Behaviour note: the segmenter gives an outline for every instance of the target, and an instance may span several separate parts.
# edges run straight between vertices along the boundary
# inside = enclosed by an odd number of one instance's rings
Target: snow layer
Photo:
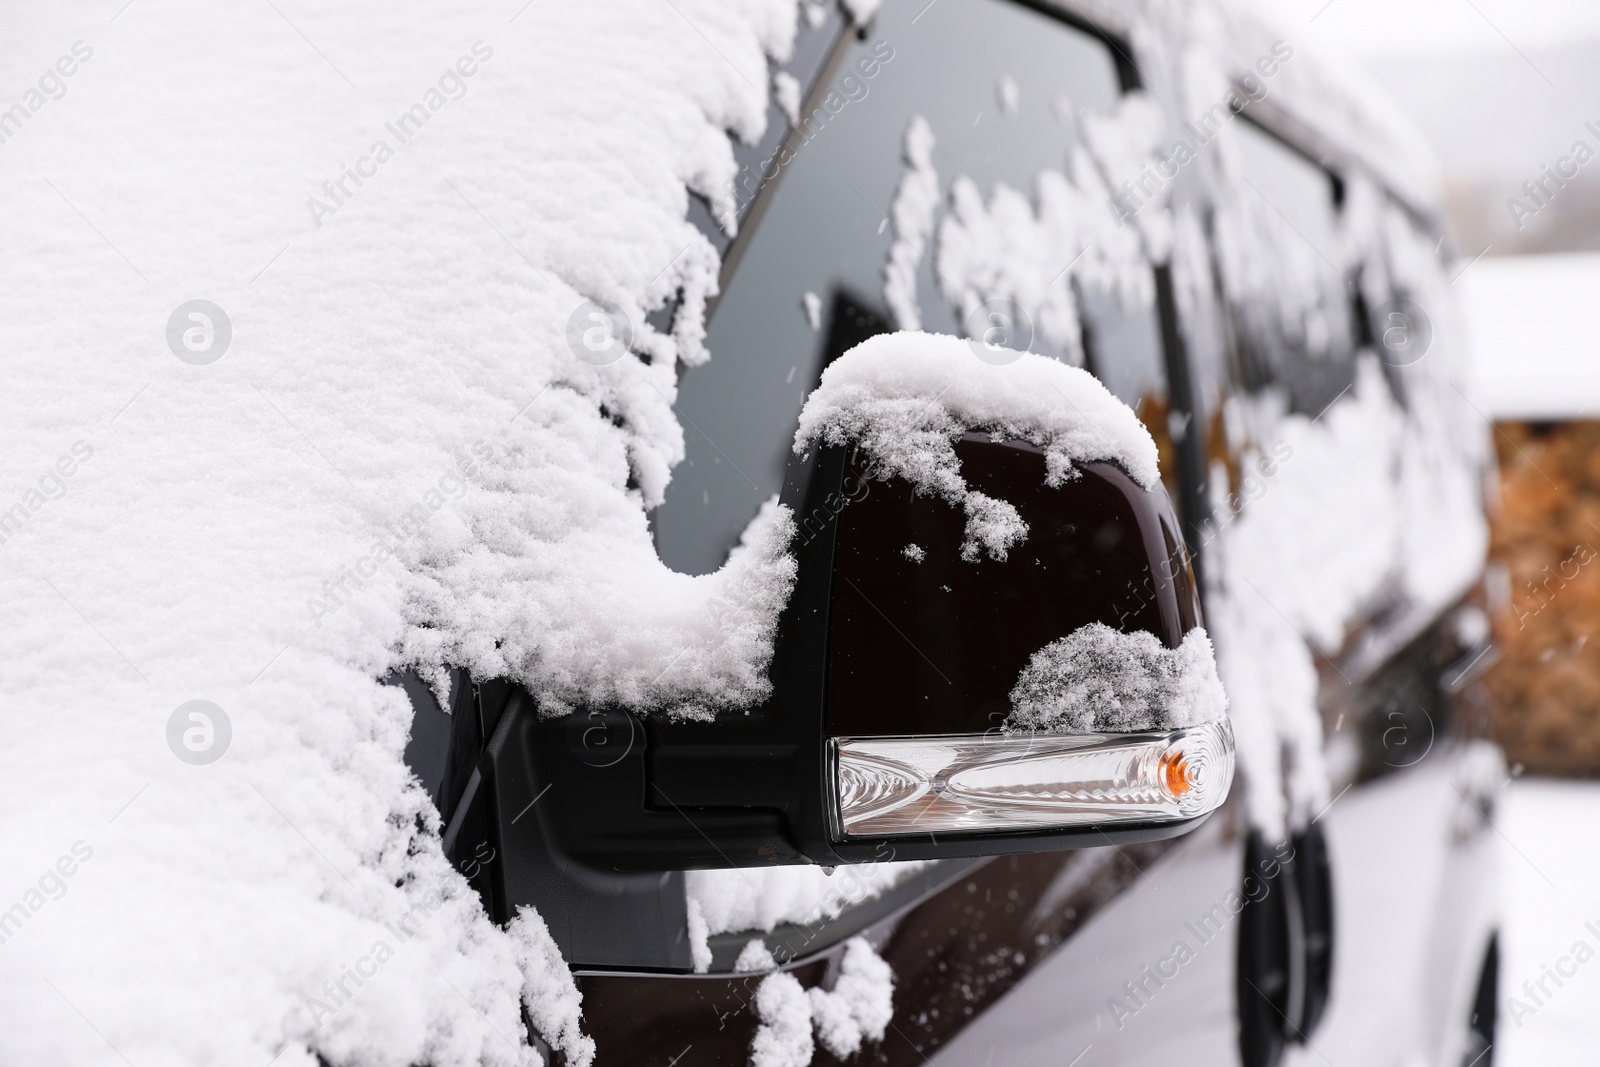
[[[770,932],[780,924],[810,925],[829,920],[848,907],[873,899],[927,865],[919,861],[868,863],[837,868],[830,874],[820,867],[806,866],[688,871],[685,876],[690,916],[689,933],[697,971],[704,971],[712,960],[707,938],[719,933],[749,931]]]
[[[636,500],[585,493],[558,497],[540,491],[553,461],[580,464],[585,424],[566,423],[569,436],[554,456],[514,456],[479,498],[462,503],[475,537],[441,560],[424,562],[416,596],[432,625],[408,631],[407,652],[417,662],[467,664],[477,676],[522,678],[546,713],[561,713],[580,701],[610,702],[643,711],[665,711],[677,717],[705,719],[717,711],[756,704],[771,692],[767,673],[777,619],[793,585],[796,563],[786,550],[795,526],[788,509],[770,500],[749,526],[724,567],[710,576],[694,577],[668,572],[655,556]],[[537,537],[512,539],[504,528],[508,512],[519,516]]]
[[[42,901],[0,953],[0,1062],[34,1064],[347,1064],[530,1065],[522,1004],[552,1044],[583,1060],[567,983],[531,919],[501,932],[439,851],[437,817],[401,761],[412,712],[403,693],[376,680],[399,665],[452,663],[529,680],[548,711],[588,698],[689,712],[755,698],[788,574],[785,515],[772,507],[747,537],[743,561],[704,579],[673,574],[657,561],[645,521],[683,447],[671,409],[678,363],[703,360],[703,309],[719,266],[709,242],[685,219],[690,189],[730,189],[735,166],[726,130],[755,137],[767,112],[767,57],[787,52],[797,11],[786,1],[538,4],[213,5],[180,0],[113,11],[73,1],[14,13],[0,42],[0,68],[42,70],[82,38],[94,55],[0,152],[0,349],[11,370],[0,406],[0,482],[10,507],[81,441],[92,456],[0,546],[4,728],[0,776],[26,804],[0,821],[0,847],[11,871],[43,870],[80,839],[94,852],[59,900]],[[166,341],[173,310],[199,296],[221,306],[232,325],[230,346],[209,366],[178,359]],[[232,726],[222,759],[201,767],[176,758],[165,733],[174,708],[199,697],[221,708]],[[587,299],[614,303],[631,326],[631,353],[597,366],[566,340]],[[644,313],[681,298],[672,333],[651,328]]]
[[[1119,30],[1132,39],[1134,60],[1143,72],[1157,73],[1156,56],[1202,71],[1224,84],[1260,74],[1255,64],[1279,42],[1290,42],[1298,54],[1273,77],[1274,107],[1305,128],[1316,130],[1336,158],[1353,162],[1381,178],[1413,207],[1435,217],[1440,173],[1430,142],[1360,67],[1319,51],[1281,6],[1270,12],[1267,5],[1240,0],[1213,0],[1175,5],[1162,0],[1074,0],[1073,11],[1110,30]],[[1181,101],[1183,115],[1198,115],[1222,98],[1213,81],[1199,96]]]
[[[1145,631],[1123,633],[1097,621],[1049,644],[1031,657],[1010,694],[1013,707],[1005,728],[1073,733],[1120,732],[1181,728],[1219,720],[1226,714],[1227,701],[1217,670],[1210,640],[1202,628],[1191,629],[1177,649],[1167,649],[1156,636]]]
[[[1338,652],[1347,627],[1398,574],[1401,512],[1392,462],[1401,432],[1401,415],[1373,359],[1363,360],[1355,390],[1317,419],[1255,411],[1262,430],[1276,435],[1267,458],[1249,450],[1245,466],[1260,489],[1216,539],[1208,620],[1217,642],[1219,667],[1228,691],[1240,762],[1248,777],[1247,797],[1253,821],[1276,835],[1310,818],[1328,799],[1314,651]],[[1226,480],[1220,480],[1216,492],[1225,496]]]
[[[1252,821],[1275,834],[1305,823],[1328,801],[1315,655],[1344,652],[1348,628],[1398,596],[1424,614],[1439,610],[1461,594],[1480,568],[1486,543],[1483,519],[1471,459],[1481,447],[1469,423],[1455,440],[1465,453],[1430,456],[1429,449],[1449,452],[1452,436],[1429,442],[1427,430],[1416,423],[1439,398],[1413,390],[1410,417],[1399,407],[1374,358],[1368,354],[1359,361],[1354,388],[1319,417],[1283,414],[1270,396],[1234,407],[1235,423],[1253,423],[1252,439],[1269,443],[1244,450],[1244,469],[1249,475],[1236,516],[1224,505],[1210,545],[1208,623],[1216,641],[1219,672],[1226,685]],[[1218,471],[1212,499],[1227,500],[1227,475]],[[1329,684],[1344,684],[1335,670]]]
[[[701,902],[691,891],[686,893],[686,931],[690,942],[691,964],[695,973],[704,973],[708,971],[712,961],[712,954],[709,944],[709,931]]]
[[[1096,460],[1116,462],[1145,489],[1154,485],[1159,473],[1154,442],[1132,411],[1087,372],[1032,353],[1017,353],[1014,361],[1002,364],[979,358],[970,342],[946,335],[905,332],[872,337],[831,363],[801,412],[794,448],[798,454],[816,445],[860,445],[881,479],[900,477],[924,493],[935,494],[967,510],[963,557],[975,561],[982,551],[999,560],[1026,536],[1026,527],[1012,505],[967,488],[952,443],[967,430],[984,430],[1032,442],[1045,449],[1048,484],[1056,485],[1077,476],[1072,464]]]

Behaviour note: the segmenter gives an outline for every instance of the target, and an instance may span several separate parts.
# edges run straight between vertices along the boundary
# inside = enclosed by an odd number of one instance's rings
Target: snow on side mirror
[[[979,360],[961,338],[896,333],[870,339],[833,362],[805,407],[782,499],[795,518],[796,586],[778,621],[767,701],[700,722],[599,708],[546,719],[516,700],[489,745],[498,838],[505,845],[509,899],[535,899],[539,873],[515,874],[518,856],[548,855],[545,867],[618,873],[797,863],[835,864],[1089,847],[1171,837],[1193,828],[1225,800],[1233,776],[1233,741],[1182,538],[1158,474],[1154,444],[1131,411],[1083,371],[1029,353],[1004,366]]]
[[[1212,811],[1226,798],[1233,775],[1233,742],[1192,579],[1170,503],[1159,483],[1143,489],[1114,463],[1090,461],[1059,486],[1047,485],[1044,448],[969,432],[953,445],[969,488],[1010,504],[1028,532],[1000,558],[971,558],[964,511],[903,481],[871,482],[858,453],[845,478],[866,488],[840,512],[834,561],[825,709],[832,844],[845,855],[891,841],[902,858],[1062,846],[1064,832],[1181,830]]]
[[[1224,698],[1175,515],[1158,476],[1153,442],[1133,413],[1087,373],[1032,354],[997,362],[957,338],[898,333],[872,338],[830,366],[802,415],[797,448],[820,443],[851,448],[843,483],[852,488],[835,524],[824,706],[828,833],[831,850],[849,858],[891,844],[905,858],[1062,846],[1079,832],[1160,835],[1192,826],[1226,800],[1233,776],[1233,741]]]

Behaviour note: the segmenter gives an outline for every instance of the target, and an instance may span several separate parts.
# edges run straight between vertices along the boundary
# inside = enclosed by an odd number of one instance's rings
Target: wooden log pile
[[[1491,560],[1505,568],[1510,594],[1492,622],[1502,656],[1486,675],[1496,735],[1512,764],[1521,763],[1529,773],[1569,776],[1600,776],[1600,420],[1555,423],[1501,422],[1495,435],[1500,468],[1500,501],[1491,514]]]

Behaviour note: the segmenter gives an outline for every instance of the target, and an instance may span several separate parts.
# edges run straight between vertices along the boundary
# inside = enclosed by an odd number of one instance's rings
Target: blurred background
[[[1499,659],[1487,673],[1495,725],[1515,777],[1493,821],[1506,845],[1508,916],[1501,976],[1498,1064],[1540,1065],[1595,1062],[1600,1041],[1600,966],[1582,969],[1546,1007],[1512,1021],[1506,999],[1582,940],[1596,946],[1589,922],[1600,926],[1600,862],[1588,844],[1600,819],[1600,508],[1600,345],[1595,326],[1600,297],[1600,1],[1574,0],[1260,0],[1272,19],[1320,50],[1343,55],[1367,71],[1430,141],[1440,161],[1446,207],[1460,258],[1456,287],[1475,342],[1472,400],[1493,423],[1500,470],[1492,539],[1491,584]]]

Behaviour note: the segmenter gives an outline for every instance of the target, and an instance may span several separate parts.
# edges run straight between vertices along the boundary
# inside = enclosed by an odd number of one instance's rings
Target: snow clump
[[[1009,730],[1045,730],[1063,733],[1104,733],[1183,728],[1222,719],[1228,706],[1209,638],[1203,628],[1192,629],[1176,649],[1168,649],[1149,631],[1121,632],[1096,621],[1048,644],[1031,657],[1010,694],[1013,709],[1004,726]]]
[[[970,489],[961,474],[953,442],[971,429],[1029,441],[1045,450],[1048,485],[1057,486],[1078,476],[1072,465],[1096,460],[1116,463],[1145,490],[1154,487],[1159,477],[1155,443],[1133,412],[1089,373],[1034,353],[1019,353],[1015,361],[1000,366],[977,358],[969,342],[949,335],[903,332],[872,337],[831,363],[802,411],[793,449],[800,455],[815,445],[859,445],[883,480],[899,476],[920,492],[940,496],[968,513],[962,558],[975,562],[983,551],[1001,561],[1028,531],[1013,505]]]

